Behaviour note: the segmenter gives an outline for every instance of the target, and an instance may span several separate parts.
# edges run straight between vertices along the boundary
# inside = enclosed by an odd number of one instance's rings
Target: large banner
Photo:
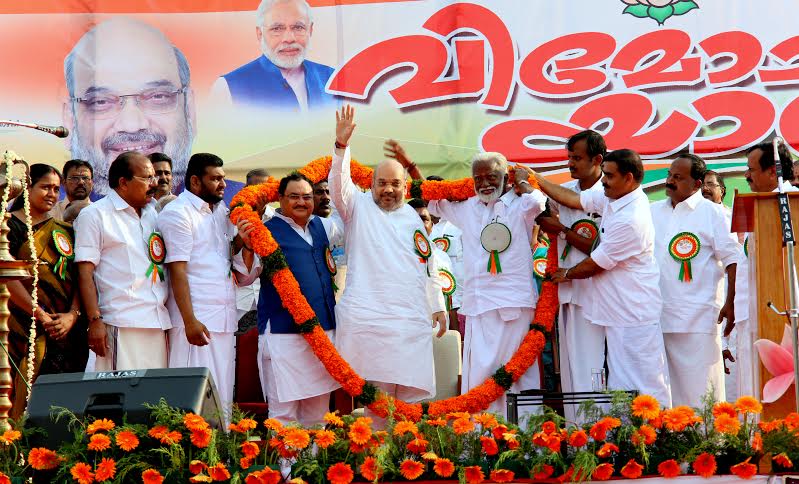
[[[479,150],[500,151],[510,159],[540,167],[559,180],[566,180],[564,139],[585,128],[602,131],[611,148],[634,148],[647,159],[647,185],[661,184],[669,157],[685,149],[702,155],[723,171],[742,171],[744,149],[777,134],[799,150],[799,37],[793,22],[797,3],[789,0],[749,1],[711,0],[551,0],[427,1],[316,0],[220,0],[203,2],[187,0],[7,0],[0,4],[0,118],[66,125],[71,134],[64,142],[33,131],[0,128],[0,147],[14,149],[29,160],[59,165],[71,157],[89,159],[96,169],[98,191],[106,190],[105,174],[110,161],[122,150],[163,151],[173,157],[178,178],[192,152],[213,152],[224,158],[229,176],[240,181],[249,169],[266,168],[276,176],[332,151],[334,110],[344,102],[356,105],[358,128],[352,143],[355,159],[371,165],[383,157],[382,145],[387,138],[398,139],[427,175],[466,176],[470,157]]]

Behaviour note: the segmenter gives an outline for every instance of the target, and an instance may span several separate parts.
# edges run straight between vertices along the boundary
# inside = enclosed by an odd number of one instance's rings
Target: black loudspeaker
[[[80,419],[88,417],[113,419],[119,426],[124,414],[128,423],[138,423],[151,424],[150,412],[143,404],[157,404],[162,397],[170,406],[201,415],[213,426],[218,427],[221,421],[222,412],[219,398],[208,368],[173,368],[104,372],[40,375],[33,385],[27,411],[28,415],[27,426],[42,428],[47,431],[47,436],[40,439],[37,445],[44,445],[53,448],[66,441],[71,441],[73,437],[67,426],[67,419],[61,419],[58,423],[51,419],[51,407],[63,407],[70,410]]]

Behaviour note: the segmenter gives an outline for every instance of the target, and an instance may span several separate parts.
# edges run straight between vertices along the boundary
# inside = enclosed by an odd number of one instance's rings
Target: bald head
[[[384,160],[375,168],[373,177],[372,190],[373,199],[380,208],[386,211],[392,211],[397,209],[403,205],[406,186],[406,172],[402,165],[395,160]]]

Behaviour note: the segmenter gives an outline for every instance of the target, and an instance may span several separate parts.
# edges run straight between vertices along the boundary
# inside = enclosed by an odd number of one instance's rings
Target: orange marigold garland
[[[256,211],[259,206],[277,199],[277,181],[270,177],[265,183],[244,188],[232,199],[230,219],[235,223],[243,219],[251,222],[254,228],[250,236],[253,249],[263,260],[263,271],[274,285],[284,306],[289,312],[314,353],[329,373],[350,396],[356,397],[378,415],[385,417],[392,406],[395,410],[395,416],[418,422],[425,413],[432,415],[442,415],[458,411],[477,412],[487,409],[490,404],[504,394],[532,365],[540,355],[545,345],[545,334],[552,330],[558,309],[557,285],[548,280],[544,282],[530,330],[515,353],[507,363],[499,368],[492,377],[463,395],[423,404],[410,404],[386,395],[360,377],[340,355],[321,327],[315,313],[308,303],[276,242],[269,231],[262,223]],[[428,200],[444,199],[464,200],[474,195],[473,180],[467,178],[453,181],[412,181],[408,187],[408,194]],[[324,157],[313,161],[299,171],[315,183],[326,179],[332,162],[332,157]],[[371,186],[372,170],[352,161],[351,170],[354,183],[363,188]],[[557,240],[553,237],[547,256],[547,276],[557,269]],[[531,186],[539,187],[535,179],[529,179]]]

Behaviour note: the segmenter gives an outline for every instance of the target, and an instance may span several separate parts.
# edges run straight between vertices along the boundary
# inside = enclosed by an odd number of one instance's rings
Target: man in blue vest
[[[262,386],[268,402],[270,416],[284,423],[295,421],[307,426],[322,423],[323,416],[328,410],[330,392],[339,386],[329,375],[300,333],[299,326],[284,307],[271,280],[271,270],[280,269],[263,267],[261,274],[261,287],[258,304],[259,354],[258,361]],[[332,277],[336,270],[330,250],[331,244],[340,243],[344,231],[332,219],[313,216],[314,208],[312,182],[299,173],[293,173],[281,179],[278,189],[280,207],[266,225],[281,248],[288,266],[296,278],[303,293],[329,338],[334,341],[335,317],[335,301]]]
[[[325,86],[333,71],[332,67],[305,60],[313,30],[310,5],[304,0],[262,0],[257,10],[256,35],[263,55],[223,76],[216,83],[214,90],[217,96],[223,99],[228,98],[235,107],[242,106],[300,112],[335,106],[335,98],[325,92]]]

